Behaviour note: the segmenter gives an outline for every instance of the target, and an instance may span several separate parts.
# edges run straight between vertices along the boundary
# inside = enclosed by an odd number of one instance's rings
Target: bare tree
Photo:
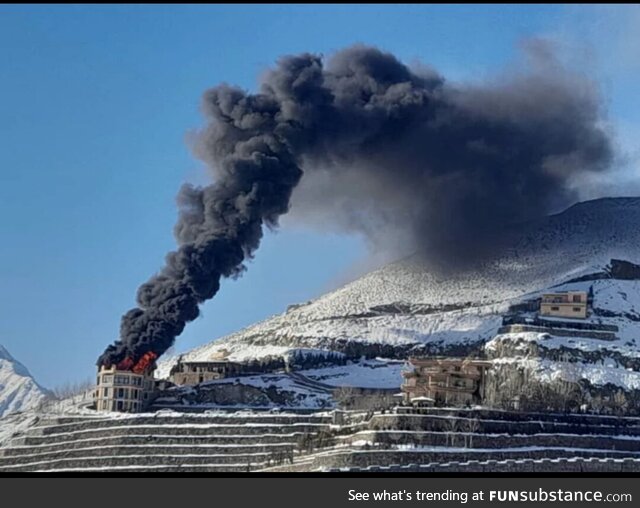
[[[605,402],[602,397],[601,395],[596,395],[591,399],[590,403],[590,406],[593,411],[597,413],[601,413],[605,406]]]
[[[464,420],[463,427],[466,432],[464,442],[464,446],[468,448],[473,448],[473,438],[475,433],[477,433],[480,428],[480,424],[477,418],[470,419]]]
[[[85,398],[94,395],[91,393],[95,385],[94,381],[91,379],[86,379],[82,381],[72,382],[66,383],[53,388],[52,391],[55,398],[61,400],[81,395]]]
[[[618,414],[625,414],[627,410],[628,406],[628,402],[626,394],[623,390],[618,390],[613,397],[614,412]]]
[[[456,434],[458,430],[458,420],[454,417],[449,417],[445,422],[445,432],[447,433],[447,437],[449,442],[452,447],[455,446],[455,442]]]
[[[334,391],[333,395],[335,399],[338,403],[341,408],[346,409],[351,408],[353,405],[357,395],[357,391],[353,387],[347,386],[342,386]]]

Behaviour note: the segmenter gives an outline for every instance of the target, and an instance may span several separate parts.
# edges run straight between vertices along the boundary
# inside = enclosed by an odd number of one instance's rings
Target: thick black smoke
[[[364,232],[379,242],[391,230],[404,232],[411,243],[432,258],[462,260],[486,250],[488,233],[505,224],[534,218],[571,199],[572,191],[583,173],[607,169],[612,156],[610,142],[603,128],[598,93],[589,81],[564,69],[538,46],[533,46],[533,59],[527,72],[517,70],[490,83],[462,86],[448,83],[434,71],[410,69],[391,55],[370,47],[356,46],[340,52],[327,61],[313,54],[285,57],[264,78],[259,93],[253,94],[223,84],[204,93],[203,107],[208,124],[197,136],[196,152],[214,171],[215,183],[205,188],[185,186],[179,194],[180,216],[174,232],[180,247],[166,257],[166,266],[138,290],[138,306],[123,315],[119,340],[100,357],[99,364],[114,364],[128,357],[135,360],[148,351],[161,355],[182,331],[186,323],[198,317],[198,305],[217,293],[221,277],[232,277],[244,270],[243,263],[259,247],[263,226],[276,227],[279,217],[289,210],[293,190],[305,175],[295,212],[327,213],[351,229]]]

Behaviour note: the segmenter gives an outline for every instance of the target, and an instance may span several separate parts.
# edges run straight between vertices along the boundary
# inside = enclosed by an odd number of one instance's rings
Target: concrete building
[[[151,401],[155,392],[155,381],[152,368],[140,373],[135,373],[129,370],[118,370],[115,365],[107,368],[103,366],[99,369],[95,397],[96,411],[138,412],[144,410]]]
[[[587,318],[588,298],[588,294],[584,291],[565,291],[567,292],[550,293],[546,293],[542,295],[539,315],[544,316],[583,319]]]
[[[405,403],[411,403],[430,400],[437,405],[464,405],[479,402],[484,399],[484,383],[487,369],[491,367],[491,362],[486,361],[458,358],[411,358],[409,361],[413,370],[403,372],[404,381],[401,388],[404,395]]]
[[[170,380],[177,385],[193,385],[212,380],[220,379],[237,374],[240,370],[240,365],[235,363],[223,360],[221,361],[184,361],[180,358],[170,372]]]

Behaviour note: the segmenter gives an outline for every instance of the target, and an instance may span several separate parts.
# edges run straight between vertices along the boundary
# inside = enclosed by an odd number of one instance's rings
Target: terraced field
[[[376,471],[463,472],[600,471],[640,471],[640,418],[620,418],[590,415],[563,415],[490,411],[432,409],[419,414],[376,414],[365,423],[342,428],[331,447],[298,457],[295,463],[269,468],[270,471]]]
[[[21,436],[14,438],[9,447],[0,450],[0,472],[19,471],[118,471],[123,470],[152,471],[251,471],[268,464],[276,458],[280,460],[291,457],[301,436],[315,434],[329,425],[331,417],[318,415],[290,415],[247,414],[241,415],[223,415],[135,416],[124,418],[81,417],[45,419]]]
[[[428,409],[416,414],[402,411],[370,414],[355,412],[332,415],[328,413],[302,414],[277,414],[253,412],[198,414],[164,414],[58,417],[43,418],[21,435],[15,436],[8,447],[0,449],[0,472],[113,471],[247,472],[266,471],[294,472],[299,471],[473,472],[640,471],[640,419],[585,415],[563,415],[475,410]]]

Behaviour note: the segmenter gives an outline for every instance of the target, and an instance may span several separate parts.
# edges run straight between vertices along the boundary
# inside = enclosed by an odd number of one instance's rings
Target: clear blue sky
[[[503,67],[516,54],[518,41],[525,37],[549,35],[593,47],[614,122],[620,123],[622,139],[635,139],[640,112],[637,94],[639,40],[629,19],[640,21],[636,8],[539,6],[66,6],[0,6],[0,342],[47,387],[93,376],[95,358],[116,337],[121,314],[133,305],[136,287],[161,267],[165,253],[174,247],[172,228],[176,218],[175,195],[182,181],[203,181],[203,171],[186,146],[185,133],[202,125],[198,109],[202,91],[223,81],[255,90],[258,76],[282,54],[309,51],[327,54],[358,41],[391,51],[408,63],[418,59],[457,79],[480,79]],[[191,324],[177,343],[177,350],[189,349],[285,309],[287,305],[318,296],[368,255],[360,240],[288,227],[268,237],[242,280],[226,282],[218,297],[204,306],[204,317]]]

